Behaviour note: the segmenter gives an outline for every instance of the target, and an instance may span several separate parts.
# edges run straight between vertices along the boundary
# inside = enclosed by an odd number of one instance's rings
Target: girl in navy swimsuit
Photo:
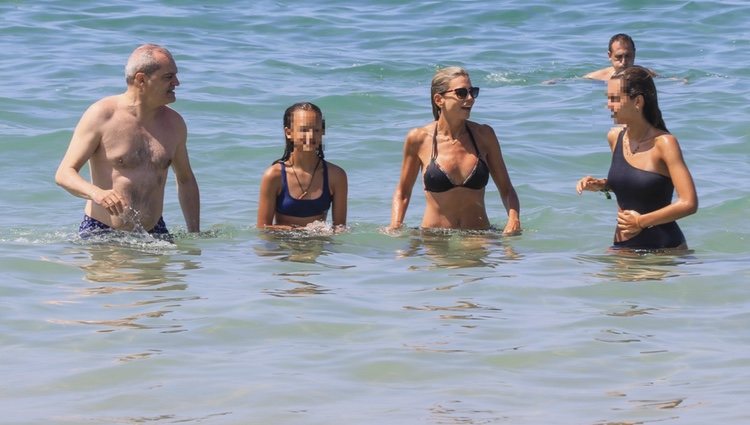
[[[347,178],[344,170],[324,159],[322,140],[325,128],[321,110],[314,104],[305,102],[294,104],[285,111],[283,123],[286,142],[284,155],[267,169],[262,177],[257,217],[257,227],[268,229],[288,229],[305,226],[313,222],[326,220],[329,209],[332,209],[333,226],[346,226],[347,192]]]
[[[520,232],[520,203],[507,171],[496,135],[491,127],[469,121],[469,115],[479,93],[479,87],[472,87],[468,73],[460,67],[449,67],[437,71],[432,81],[431,96],[434,121],[422,127],[413,129],[408,133],[404,146],[404,155],[400,179],[393,196],[390,229],[396,229],[403,225],[412,190],[421,170],[426,204],[421,224],[422,228],[479,229],[490,229],[490,222],[485,206],[485,188],[491,178],[499,190],[501,199],[508,215],[508,220],[504,227],[504,233],[511,234]]]
[[[643,249],[687,248],[686,240],[675,220],[697,212],[698,201],[692,177],[685,163],[677,140],[666,128],[658,105],[656,89],[650,73],[647,69],[637,66],[632,66],[616,73],[608,83],[608,108],[612,110],[615,123],[623,125],[609,131],[608,140],[613,153],[610,170],[606,179],[598,179],[588,176],[579,180],[576,188],[579,194],[584,190],[595,191],[613,191],[617,198],[618,207],[617,224],[614,239],[614,248]],[[676,188],[678,199],[672,203],[673,193]]]

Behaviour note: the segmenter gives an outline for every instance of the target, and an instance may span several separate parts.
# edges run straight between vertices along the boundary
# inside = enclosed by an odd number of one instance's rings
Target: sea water
[[[748,189],[750,76],[748,62],[750,6],[744,1],[391,1],[124,2],[26,1],[0,2],[0,167],[4,183],[0,187],[0,377],[0,422],[11,424],[544,424],[666,424],[749,423],[750,337]],[[175,245],[142,235],[84,241],[76,236],[84,202],[54,185],[54,174],[80,115],[94,100],[124,91],[123,66],[132,49],[147,41],[169,47],[180,69],[175,108],[188,122],[190,159],[201,188],[202,234],[187,234],[170,173],[164,215]],[[618,254],[610,251],[617,202],[596,193],[575,194],[575,182],[584,175],[605,176],[611,159],[605,136],[612,124],[602,83],[579,77],[607,65],[606,50],[610,35],[628,32],[636,42],[638,63],[656,70],[660,104],[668,128],[678,138],[701,200],[698,213],[679,221],[692,250],[675,254]],[[438,66],[463,65],[482,89],[470,118],[494,127],[521,203],[522,235],[506,237],[494,232],[418,232],[425,199],[417,181],[402,232],[387,232],[392,194],[399,176],[404,135],[431,120],[428,84]],[[254,229],[260,175],[283,151],[282,114],[286,107],[303,99],[320,105],[326,117],[325,158],[345,168],[349,178],[349,231],[334,234],[327,226],[269,236]],[[492,225],[502,228],[507,215],[492,183],[485,197]]]

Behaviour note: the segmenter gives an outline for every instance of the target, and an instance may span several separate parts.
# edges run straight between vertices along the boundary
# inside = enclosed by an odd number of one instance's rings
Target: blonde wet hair
[[[469,78],[468,72],[463,68],[456,66],[452,66],[439,69],[435,74],[432,80],[430,100],[431,100],[432,110],[435,120],[438,120],[440,115],[440,109],[434,101],[435,94],[441,94],[449,90],[450,81],[458,77],[464,76]]]

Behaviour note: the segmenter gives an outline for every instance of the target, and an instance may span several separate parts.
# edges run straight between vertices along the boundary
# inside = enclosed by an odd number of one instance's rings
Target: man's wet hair
[[[625,42],[629,43],[635,53],[636,49],[633,39],[628,35],[624,33],[620,33],[613,35],[610,39],[608,47],[608,52],[611,53],[612,51],[612,47],[613,43],[617,41],[621,42]]]

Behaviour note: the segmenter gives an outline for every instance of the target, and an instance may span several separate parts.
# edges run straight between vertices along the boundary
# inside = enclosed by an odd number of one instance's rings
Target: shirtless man
[[[620,33],[612,36],[609,42],[608,53],[608,57],[612,65],[608,67],[586,74],[583,78],[601,80],[609,80],[614,73],[620,70],[634,65],[636,50],[633,39],[627,34]],[[651,69],[652,77],[656,75]]]
[[[55,176],[56,183],[77,197],[86,199],[85,215],[79,231],[83,237],[115,229],[126,231],[146,231],[155,235],[169,235],[162,217],[165,185],[169,166],[174,170],[180,204],[189,232],[198,232],[200,224],[200,204],[198,184],[191,168],[186,145],[187,133],[186,124],[180,115],[166,105],[175,101],[175,87],[179,85],[176,65],[170,51],[158,45],[147,44],[137,47],[130,57],[125,69],[127,88],[124,93],[99,100],[86,110],[76,127],[66,153],[60,164]],[[90,168],[91,183],[80,175],[80,169],[88,160]]]

